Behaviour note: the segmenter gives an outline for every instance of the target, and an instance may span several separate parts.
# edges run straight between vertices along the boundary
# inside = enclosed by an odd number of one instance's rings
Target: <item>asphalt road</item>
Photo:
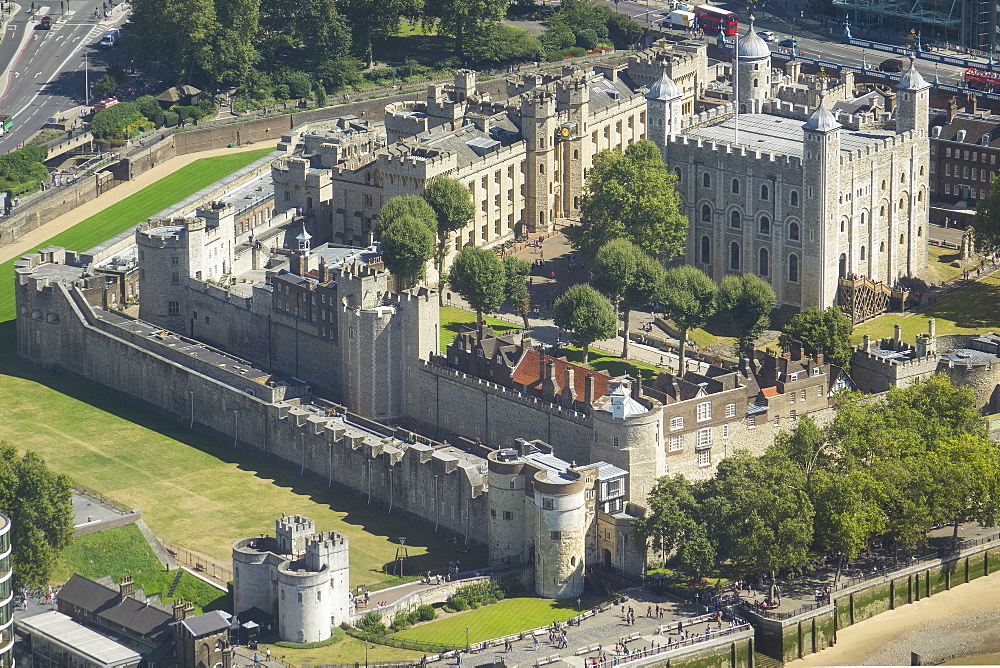
[[[51,2],[55,9],[46,10],[45,4],[34,17],[23,7],[6,26],[0,48],[0,63],[9,63],[0,97],[0,113],[14,115],[14,125],[10,132],[0,137],[0,153],[10,152],[34,136],[50,117],[57,116],[83,103],[85,90],[85,53],[91,60],[91,84],[100,76],[98,63],[93,57],[101,52],[96,45],[102,33],[111,26],[111,22],[95,23],[91,13],[83,12],[83,2],[73,3],[81,5],[81,11],[70,10],[65,16],[58,15],[58,6]],[[37,17],[48,13],[54,18],[51,30],[37,30]]]
[[[770,45],[772,50],[778,50],[777,42],[789,37],[795,37],[798,43],[798,51],[809,57],[827,60],[849,65],[861,66],[865,61],[870,68],[875,68],[886,58],[905,58],[886,52],[866,50],[842,44],[839,35],[831,35],[831,41],[822,41],[807,37],[800,36],[793,31],[783,30],[775,30],[775,41]],[[668,4],[654,0],[648,1],[622,0],[618,3],[617,10],[632,17],[643,26],[656,26],[669,11]],[[937,65],[938,76],[942,83],[957,84],[961,79],[963,68],[947,65]],[[918,67],[928,81],[932,81],[935,71],[935,64],[925,61],[918,61]],[[746,30],[746,20],[740,17],[740,34]],[[615,2],[603,1],[599,3],[615,10]],[[715,42],[716,36],[706,36],[706,41]]]

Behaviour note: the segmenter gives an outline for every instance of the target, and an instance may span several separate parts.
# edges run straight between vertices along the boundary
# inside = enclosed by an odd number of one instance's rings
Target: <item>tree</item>
[[[776,296],[770,285],[754,274],[726,275],[720,286],[718,294],[718,307],[735,331],[738,339],[738,344],[741,355],[752,355],[754,341],[763,333],[770,323],[769,315],[776,305]]]
[[[427,262],[431,259],[433,252],[433,238],[425,222],[411,215],[402,215],[382,230],[380,240],[380,249],[383,260],[389,271],[402,279],[404,284],[409,285],[424,276]]]
[[[470,61],[483,65],[493,65],[527,61],[537,56],[543,49],[541,42],[525,29],[501,24],[488,24],[477,27],[467,38],[466,53]]]
[[[615,335],[617,324],[612,303],[588,284],[578,284],[569,288],[554,304],[554,321],[557,326],[573,333],[574,343],[583,347],[583,364],[587,366],[589,357],[589,346],[593,341],[610,338]]]
[[[782,331],[779,341],[782,346],[790,346],[793,340],[801,342],[806,353],[812,355],[822,350],[827,361],[842,368],[849,368],[852,350],[850,340],[854,328],[851,321],[839,307],[831,306],[824,310],[816,308],[808,308],[795,315]]]
[[[681,214],[679,197],[676,191],[676,174],[665,167],[659,147],[646,139],[631,145],[622,153],[616,150],[604,150],[595,157],[594,166],[587,172],[586,185],[587,192],[581,205],[581,224],[567,231],[573,246],[591,264],[597,252],[606,242],[625,237],[663,263],[683,253],[689,221]]]
[[[470,245],[466,245],[455,258],[448,275],[448,281],[452,288],[476,311],[479,337],[483,338],[485,322],[483,313],[488,312],[495,312],[504,301],[506,276],[504,265],[493,251]]]
[[[973,231],[976,248],[981,252],[989,253],[1000,247],[1000,174],[992,173],[990,185],[985,198],[979,200],[971,226]]]
[[[12,551],[11,564],[15,580],[14,589],[43,587],[47,583],[60,551],[70,543],[73,534],[72,497],[71,484],[68,477],[53,473],[36,453],[30,451],[19,457],[15,446],[0,441],[0,511],[10,517],[12,523],[10,535]]]
[[[703,572],[713,567],[716,562],[716,549],[709,538],[707,526],[702,523],[692,523],[685,531],[679,543],[678,556],[679,563],[685,572],[694,572],[697,583],[701,581]]]
[[[505,299],[510,302],[515,311],[522,317],[524,328],[529,329],[528,315],[530,311],[530,293],[528,288],[527,279],[530,273],[531,265],[526,261],[511,255],[504,258],[505,282]]]
[[[255,44],[260,32],[260,14],[261,0],[215,0],[219,26],[216,44],[216,51],[218,60],[215,73],[218,81],[222,81],[240,85],[246,80],[251,71],[260,60]]]
[[[624,325],[624,340],[622,358],[628,358],[630,315],[632,309],[644,306],[652,300],[662,281],[663,272],[662,267],[628,239],[613,239],[600,248],[595,256],[591,271],[591,282],[598,291],[610,295],[615,309],[616,325],[620,311]]]
[[[111,96],[118,87],[118,82],[114,77],[109,74],[104,74],[94,85],[94,92],[101,98],[106,98]]]
[[[414,195],[404,195],[391,198],[381,209],[373,224],[373,233],[376,240],[380,238],[383,230],[396,220],[405,216],[410,216],[420,221],[432,237],[436,236],[437,224],[436,215],[433,209],[424,198]]]
[[[468,188],[458,181],[450,177],[439,176],[426,183],[423,196],[435,213],[437,242],[436,261],[438,270],[442,275],[445,271],[444,263],[450,243],[450,235],[466,226],[474,218],[475,210]],[[443,291],[439,291],[439,297],[443,305]]]
[[[930,452],[928,469],[932,476],[929,492],[930,506],[935,520],[953,522],[953,546],[957,545],[959,525],[964,522],[975,521],[985,526],[996,526],[1000,513],[1000,450],[995,442],[965,434],[937,443]]]
[[[665,272],[660,298],[661,303],[680,333],[679,342],[679,358],[678,375],[683,377],[685,368],[685,356],[687,339],[690,330],[702,327],[715,311],[718,289],[714,282],[702,271],[693,266],[681,265],[670,269]]]
[[[768,451],[763,457],[752,457],[745,451],[738,451],[735,455],[719,461],[716,477],[704,484],[702,502],[704,516],[712,520],[711,528],[718,555],[722,560],[731,560],[746,573],[769,572],[771,576],[773,601],[776,572],[781,569],[800,566],[806,561],[813,534],[813,507],[805,489],[804,473],[779,453]]]
[[[678,474],[672,477],[662,477],[656,481],[647,499],[648,510],[645,516],[634,520],[634,526],[649,548],[660,553],[664,559],[679,547],[685,534],[696,522],[698,507],[692,483],[682,475]]]
[[[441,32],[453,36],[456,41],[456,52],[460,55],[466,55],[466,35],[481,24],[498,22],[503,19],[509,6],[509,0],[424,0],[424,17],[437,19]]]
[[[815,511],[814,522],[814,540],[819,549],[825,553],[841,553],[846,560],[854,560],[860,551],[866,548],[872,538],[884,532],[887,526],[888,518],[878,502],[880,493],[878,481],[865,470],[856,470],[844,475],[825,470],[818,470],[809,478],[808,493]]]
[[[358,56],[364,58],[369,67],[373,65],[372,50],[374,39],[387,37],[398,30],[401,16],[417,16],[419,12],[419,3],[414,0],[343,0],[340,5],[350,27],[354,53]]]

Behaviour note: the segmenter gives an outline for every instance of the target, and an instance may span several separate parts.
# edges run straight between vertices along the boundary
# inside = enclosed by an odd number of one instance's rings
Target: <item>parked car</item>
[[[765,30],[757,33],[765,42],[773,42],[775,39],[775,34],[771,31]]]
[[[878,69],[884,72],[894,73],[903,72],[903,61],[895,58],[890,58],[881,62]]]

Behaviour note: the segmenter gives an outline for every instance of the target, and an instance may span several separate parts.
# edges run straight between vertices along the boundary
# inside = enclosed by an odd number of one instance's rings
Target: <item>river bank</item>
[[[994,573],[952,589],[884,613],[839,631],[835,646],[785,665],[796,668],[812,666],[853,665],[910,665],[910,652],[921,654],[924,665],[934,664],[957,657],[975,657],[1000,653],[1000,573]],[[962,664],[960,658],[951,663]]]

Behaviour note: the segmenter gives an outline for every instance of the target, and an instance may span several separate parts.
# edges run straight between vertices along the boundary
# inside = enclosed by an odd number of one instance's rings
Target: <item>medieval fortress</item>
[[[797,348],[678,375],[663,373],[649,388],[549,356],[527,337],[462,334],[441,354],[437,290],[425,286],[396,292],[370,235],[379,208],[396,195],[421,192],[428,178],[447,173],[467,184],[476,204],[476,219],[453,236],[453,251],[467,244],[491,246],[525,232],[543,231],[579,210],[585,172],[598,152],[649,137],[662,146],[666,162],[680,174],[680,190],[692,224],[687,259],[716,277],[750,270],[772,281],[782,303],[794,309],[833,304],[837,277],[856,272],[890,283],[926,266],[927,85],[913,67],[902,79],[894,112],[858,106],[869,98],[848,79],[833,87],[823,78],[773,70],[752,28],[740,44],[740,128],[730,102],[701,113],[708,85],[727,82],[727,64],[709,63],[704,45],[661,47],[584,69],[510,77],[505,100],[492,100],[476,90],[475,72],[459,71],[452,86],[430,86],[425,101],[390,104],[382,125],[347,117],[285,136],[275,153],[131,230],[85,252],[46,247],[16,264],[18,354],[29,361],[87,378],[239,448],[252,449],[308,476],[349,489],[361,499],[488,549],[493,565],[534,564],[535,589],[543,596],[572,599],[581,593],[587,568],[598,565],[641,573],[646,551],[632,528],[656,479],[664,475],[711,476],[718,461],[739,448],[760,452],[804,414],[824,415],[836,391],[853,383],[842,370]],[[293,516],[277,521],[276,537],[242,538],[233,547],[237,609],[258,608],[277,618],[282,637],[299,642],[322,638],[326,621],[347,616],[347,539]],[[870,376],[889,364],[872,361]]]

